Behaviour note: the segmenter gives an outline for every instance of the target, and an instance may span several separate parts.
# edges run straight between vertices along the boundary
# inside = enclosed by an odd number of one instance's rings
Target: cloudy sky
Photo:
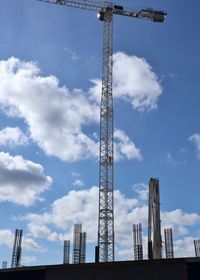
[[[62,241],[69,238],[72,242],[73,223],[82,223],[83,230],[87,232],[87,261],[94,261],[94,248],[97,238],[98,180],[99,110],[101,90],[102,50],[102,23],[97,20],[96,13],[47,4],[34,0],[9,0],[0,2],[0,176],[0,262],[6,260],[10,265],[14,228],[22,228],[24,232],[22,262],[25,265],[62,263]],[[161,198],[161,220],[162,228],[173,227],[175,257],[194,256],[193,239],[200,238],[200,208],[199,204],[200,190],[199,186],[200,178],[200,113],[199,106],[200,40],[197,32],[200,4],[198,0],[191,1],[153,0],[135,0],[133,5],[132,1],[125,0],[117,3],[132,8],[150,7],[164,10],[169,13],[166,22],[162,24],[122,17],[114,17],[114,79],[113,83],[115,126],[115,210],[116,260],[133,259],[132,240],[132,224],[141,222],[143,226],[144,255],[146,259],[148,182],[151,177],[159,178]]]

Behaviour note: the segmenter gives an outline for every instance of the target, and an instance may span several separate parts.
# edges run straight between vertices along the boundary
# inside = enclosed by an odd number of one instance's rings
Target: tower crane
[[[162,11],[156,11],[152,9],[129,10],[121,6],[108,2],[98,2],[86,0],[36,0],[42,2],[61,5],[65,6],[93,11],[98,13],[99,20],[103,22],[103,59],[102,82],[101,109],[100,110],[100,147],[99,170],[99,205],[98,230],[99,262],[105,262],[114,261],[114,217],[113,206],[114,202],[113,193],[113,108],[112,85],[112,68],[113,60],[112,56],[113,52],[112,42],[113,32],[113,15],[117,15],[149,20],[162,23],[166,17],[166,13]]]

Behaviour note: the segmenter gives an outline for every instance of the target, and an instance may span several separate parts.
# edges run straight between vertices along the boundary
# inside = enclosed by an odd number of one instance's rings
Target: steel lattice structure
[[[86,0],[37,0],[39,1],[54,4],[64,5],[65,6],[99,12],[99,19],[104,22],[103,56],[102,94],[101,99],[100,126],[100,160],[99,173],[99,208],[98,231],[99,262],[103,262],[114,261],[114,223],[113,200],[113,108],[112,85],[112,37],[113,15],[119,15],[150,20],[154,22],[163,22],[167,13],[160,11],[155,11],[151,9],[142,9],[137,11],[125,9],[121,6],[106,2],[98,2]]]
[[[112,16],[112,9],[108,9],[103,16],[104,23],[103,62],[103,68],[102,91],[101,103],[100,126],[100,160],[99,183],[99,214],[98,235],[99,257],[100,261],[104,260],[109,261],[114,261],[114,227],[113,198],[113,108],[112,85]]]

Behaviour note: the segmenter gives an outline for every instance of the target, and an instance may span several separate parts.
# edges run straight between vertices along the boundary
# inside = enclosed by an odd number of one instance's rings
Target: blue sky
[[[102,64],[102,24],[93,12],[47,4],[32,0],[9,0],[0,2],[0,179],[0,244],[1,248],[0,261],[6,260],[10,263],[14,228],[24,228],[23,256],[22,263],[28,265],[62,263],[62,243],[64,239],[72,239],[73,223],[83,223],[83,228],[88,234],[87,261],[94,261],[94,247],[97,237],[98,161],[99,113],[100,83]],[[116,2],[132,9],[147,7],[166,10],[168,16],[164,24],[156,24],[151,22],[122,17],[114,17],[114,68],[115,154],[115,209],[116,259],[133,259],[131,224],[142,221],[144,232],[144,245],[146,249],[147,205],[148,180],[153,176],[160,179],[162,229],[171,226],[174,232],[175,256],[194,256],[193,239],[198,239],[200,235],[199,181],[200,149],[199,98],[200,42],[198,31],[199,1],[180,1],[137,0]]]

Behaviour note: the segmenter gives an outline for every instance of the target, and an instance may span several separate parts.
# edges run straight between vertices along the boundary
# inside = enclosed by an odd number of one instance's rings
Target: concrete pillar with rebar
[[[140,223],[138,224],[133,224],[133,238],[134,254],[134,260],[142,260],[143,258],[143,253],[142,236],[142,224]]]
[[[168,229],[164,229],[165,242],[165,246],[166,258],[174,258],[173,242],[172,228],[166,228]]]

